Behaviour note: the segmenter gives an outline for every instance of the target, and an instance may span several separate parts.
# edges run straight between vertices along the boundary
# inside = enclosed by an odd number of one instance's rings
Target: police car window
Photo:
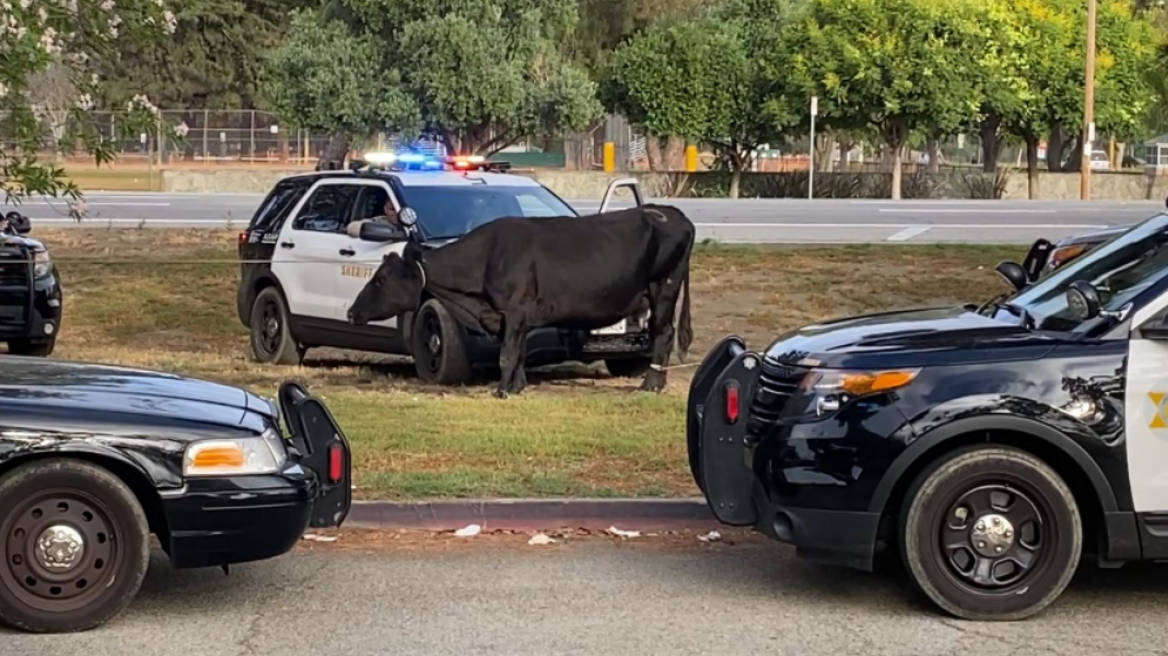
[[[385,208],[389,198],[387,191],[383,188],[378,186],[371,186],[364,189],[358,202],[357,212],[353,216],[353,220],[356,221],[377,218],[385,215]]]
[[[419,225],[426,238],[438,239],[459,237],[482,225],[504,217],[547,217],[573,215],[572,209],[547,190],[540,187],[483,186],[464,187],[428,186],[406,186],[401,191],[403,203],[417,212]]]
[[[355,185],[326,185],[318,188],[312,195],[296,220],[294,226],[296,230],[334,233],[341,232],[347,223],[348,213],[360,188]]]
[[[286,181],[277,184],[254,215],[249,227],[251,229],[265,230],[278,224],[288,213],[304,194],[307,188],[305,183],[297,181]]]
[[[1073,330],[1079,323],[1070,312],[1066,299],[1066,291],[1076,281],[1088,281],[1098,288],[1104,310],[1117,311],[1168,275],[1168,215],[1160,215],[1111,240],[1039,281],[1013,298],[1010,302],[1024,307],[1034,316],[1040,328],[1052,330]]]

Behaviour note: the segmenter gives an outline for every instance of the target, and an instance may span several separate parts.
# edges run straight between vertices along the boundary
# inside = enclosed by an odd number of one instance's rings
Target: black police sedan
[[[1168,558],[1168,214],[1161,214],[1088,251],[1014,294],[980,305],[901,311],[832,321],[787,333],[759,352],[751,351],[738,337],[728,336],[709,353],[694,377],[688,402],[688,446],[693,475],[717,518],[730,525],[751,525],[774,538],[794,545],[799,556],[869,570],[884,547],[898,555],[918,587],[943,610],[966,619],[997,620],[1030,617],[1054,601],[1068,584],[1084,551],[1102,566]]]
[[[6,343],[11,354],[34,356],[47,356],[52,353],[61,326],[62,312],[62,292],[59,275],[47,249],[43,243],[28,236],[31,229],[31,221],[15,211],[0,217],[0,343]]]
[[[0,355],[0,623],[31,632],[64,632],[91,629],[117,616],[135,596],[147,571],[150,534],[155,534],[176,568],[223,566],[273,557],[291,550],[307,528],[340,527],[351,506],[351,457],[347,440],[323,403],[292,382],[281,386],[278,405],[237,388],[149,371]]]

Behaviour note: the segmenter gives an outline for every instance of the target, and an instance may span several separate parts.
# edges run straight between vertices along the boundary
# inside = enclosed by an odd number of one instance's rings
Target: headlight
[[[34,274],[37,279],[48,277],[52,271],[52,262],[48,251],[42,250],[34,253]]]
[[[200,441],[189,445],[184,455],[183,468],[184,477],[228,476],[268,474],[279,472],[286,462],[287,452],[281,439],[274,431],[268,431],[261,436],[237,439]]]
[[[821,416],[839,410],[843,405],[857,398],[879,393],[892,391],[908,385],[919,375],[921,369],[902,369],[882,371],[818,370],[814,371],[803,380],[802,387],[816,394],[816,411]]]

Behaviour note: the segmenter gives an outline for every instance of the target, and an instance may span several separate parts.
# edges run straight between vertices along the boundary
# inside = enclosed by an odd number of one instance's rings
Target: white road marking
[[[942,213],[998,214],[1054,214],[1060,210],[1050,209],[995,209],[969,208],[957,209],[935,208],[928,209],[918,208],[907,208],[903,209],[879,209],[878,211],[882,213],[927,213],[931,214]]]
[[[928,231],[934,226],[917,226],[919,227],[907,228],[889,237],[886,241],[891,242],[900,242],[907,241]]]
[[[813,222],[811,223],[694,223],[696,227],[745,229],[749,228],[825,228],[848,229],[868,228],[881,229],[897,229],[901,230],[926,226],[932,229],[986,229],[1059,230],[1063,229],[1084,231],[1109,227],[1105,225],[1079,224],[932,224],[910,223],[824,223]]]
[[[55,223],[75,225],[83,227],[90,223],[96,227],[105,224],[113,223],[118,224],[124,223],[143,224],[178,224],[182,225],[189,224],[227,226],[228,221],[224,219],[170,219],[148,218],[121,218],[87,217],[79,221],[69,218],[37,218],[33,217],[32,221],[37,225],[49,223]],[[246,224],[246,221],[237,221],[236,224]]]

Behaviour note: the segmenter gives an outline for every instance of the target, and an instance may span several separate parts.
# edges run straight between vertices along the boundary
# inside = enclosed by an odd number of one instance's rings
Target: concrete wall
[[[620,178],[635,177],[644,191],[649,197],[724,197],[730,177],[724,172],[678,173],[653,173],[643,172],[608,174],[604,172],[546,169],[515,174],[533,177],[565,199],[599,199],[610,182]],[[304,171],[250,170],[167,170],[162,172],[163,191],[171,192],[222,193],[267,193],[279,179]],[[1099,200],[1161,200],[1168,197],[1168,175],[1160,174],[1095,172],[1092,176],[1092,198]],[[888,196],[889,174],[869,173],[816,173],[816,195],[843,198],[879,198]],[[979,176],[976,172],[905,176],[905,197],[952,198],[969,198],[969,177]],[[744,173],[742,184],[742,197],[805,197],[806,172],[792,173]],[[1039,172],[1039,200],[1075,200],[1079,198],[1079,174]],[[1028,199],[1026,171],[1014,170],[1006,181],[1004,198]]]

